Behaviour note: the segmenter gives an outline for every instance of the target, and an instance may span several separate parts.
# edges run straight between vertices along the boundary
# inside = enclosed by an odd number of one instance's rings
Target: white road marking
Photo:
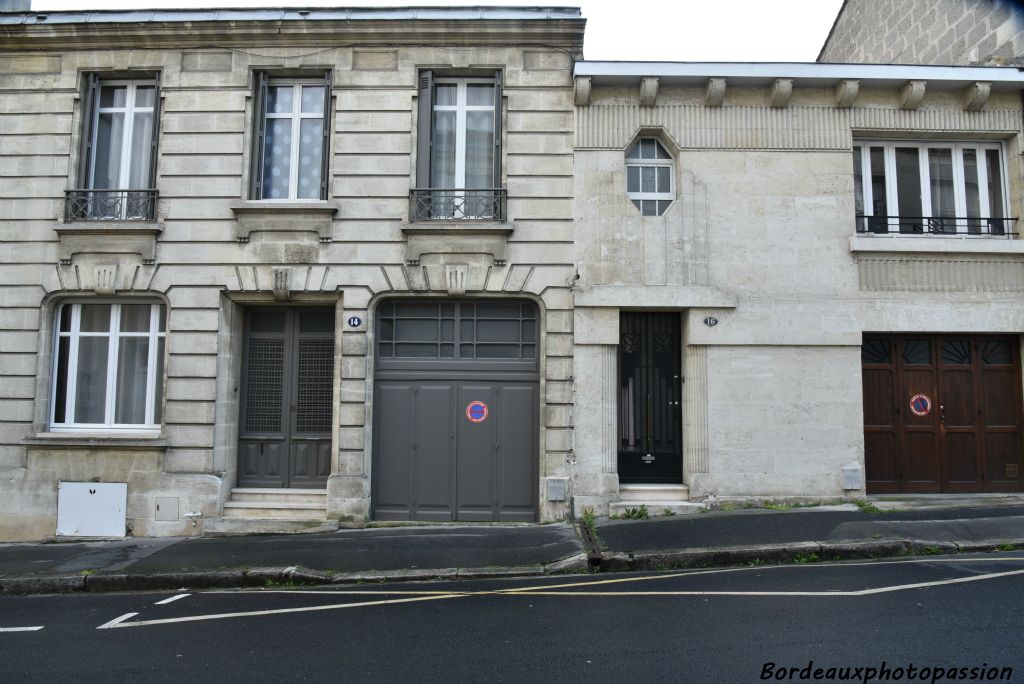
[[[0,628],[0,633],[15,632],[32,632],[42,630],[45,626],[28,626],[24,627],[12,627]]]
[[[136,612],[130,612],[132,613],[127,613],[96,628],[99,629],[109,629],[114,628],[120,625],[123,621],[131,618],[139,614]]]
[[[564,589],[629,582],[634,583],[645,581],[689,576],[775,568],[856,566],[869,567],[875,564],[845,563],[825,566],[776,566],[683,572],[641,577],[630,577],[502,589],[464,592],[450,592],[403,590],[352,590],[296,592],[292,591],[271,591],[266,593],[364,595],[414,594],[404,598],[289,608],[190,616],[131,622],[124,622],[138,613],[129,613],[103,625],[98,629],[150,626],[156,625],[332,610],[361,607],[389,605],[466,597],[503,595],[532,597],[539,596],[604,596],[627,597],[652,596],[823,597],[854,597],[979,581],[1024,574],[1024,569],[901,585],[855,590],[795,591],[557,591]],[[950,559],[960,562],[987,562],[995,560],[1024,560],[1018,558],[1002,558]],[[918,559],[900,561],[884,561],[876,564],[894,564],[924,562]],[[210,591],[202,593],[248,593],[240,592]]]
[[[185,592],[185,594],[181,594],[170,597],[157,602],[153,605],[165,605],[186,597],[191,595]]]

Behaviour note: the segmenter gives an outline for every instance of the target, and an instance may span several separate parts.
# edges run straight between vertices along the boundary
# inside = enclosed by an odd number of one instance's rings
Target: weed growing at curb
[[[867,501],[859,500],[854,502],[858,509],[862,512],[866,513],[879,514],[888,512]]]
[[[86,577],[96,574],[96,570],[92,569],[84,569],[79,571],[79,575]]]
[[[662,512],[661,515],[666,516],[671,516],[675,515],[675,512],[670,509],[671,508],[665,507]]]
[[[596,514],[593,507],[583,507],[581,514],[581,522],[593,531],[595,526]]]
[[[760,558],[755,558],[750,561],[748,561],[747,565],[752,567],[761,566],[765,565],[765,561]]]
[[[928,546],[922,547],[917,550],[917,553],[921,555],[938,555],[944,553],[943,549],[938,546],[932,545]]]
[[[1004,543],[996,546],[994,550],[997,551],[1011,551],[1015,550],[1015,545],[1008,543]]]
[[[641,504],[640,506],[635,508],[631,507],[627,507],[621,516],[623,519],[640,520],[645,520],[651,517],[645,504]]]
[[[808,554],[797,554],[793,556],[792,562],[796,564],[804,564],[818,562],[820,559],[817,554],[812,552]]]

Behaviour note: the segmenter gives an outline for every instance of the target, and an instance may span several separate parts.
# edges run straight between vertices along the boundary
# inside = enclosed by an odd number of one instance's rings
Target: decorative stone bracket
[[[424,254],[486,254],[492,256],[495,265],[504,265],[507,260],[507,238],[515,229],[512,223],[465,225],[456,222],[436,221],[403,225],[402,231],[406,237],[405,261],[410,265],[417,265]]]
[[[248,242],[252,232],[310,232],[318,234],[321,243],[331,242],[333,238],[333,218],[338,209],[336,203],[328,201],[304,201],[288,202],[266,201],[243,201],[234,203],[231,207],[236,216],[237,238],[238,242]]]

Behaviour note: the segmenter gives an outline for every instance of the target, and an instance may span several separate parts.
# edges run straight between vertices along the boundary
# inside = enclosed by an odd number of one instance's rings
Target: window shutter
[[[268,76],[266,72],[261,71],[254,74],[253,114],[254,118],[253,129],[253,144],[251,156],[250,191],[250,199],[262,199],[263,185],[263,156],[266,127],[266,107],[268,92]]]
[[[332,83],[332,72],[329,70],[325,72],[324,83],[324,119],[323,126],[321,183],[320,194],[320,199],[325,201],[328,197],[328,189],[330,180],[328,175],[329,169],[331,131],[330,130],[331,122],[332,104],[333,100],[331,91]]]
[[[418,116],[417,139],[416,188],[430,188],[430,154],[433,112],[433,101],[434,89],[433,72],[429,70],[420,71],[418,90]]]
[[[151,148],[149,178],[149,189],[154,189],[156,185],[157,158],[160,124],[161,104],[160,95],[161,73],[157,72],[154,77],[153,133]],[[151,221],[155,218],[156,204],[155,200],[148,202]]]
[[[89,177],[90,160],[94,143],[93,136],[93,126],[98,98],[99,82],[99,74],[89,72],[86,76],[85,87],[82,102],[82,132],[77,183],[79,188],[85,188],[91,184]]]
[[[502,91],[502,72],[498,71],[495,75],[495,100],[494,131],[494,155],[493,162],[494,166],[493,175],[493,188],[498,188],[502,187],[502,167],[501,163],[502,139],[502,112],[503,108]]]

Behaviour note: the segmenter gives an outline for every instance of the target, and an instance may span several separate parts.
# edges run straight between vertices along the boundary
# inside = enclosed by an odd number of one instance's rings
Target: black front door
[[[681,393],[681,355],[678,313],[621,313],[620,330],[618,429],[619,435],[618,470],[620,483],[682,483]]]
[[[241,392],[241,409],[239,430],[238,485],[245,487],[324,487],[330,471],[334,336],[334,313],[332,308],[300,308],[266,307],[246,310]]]

